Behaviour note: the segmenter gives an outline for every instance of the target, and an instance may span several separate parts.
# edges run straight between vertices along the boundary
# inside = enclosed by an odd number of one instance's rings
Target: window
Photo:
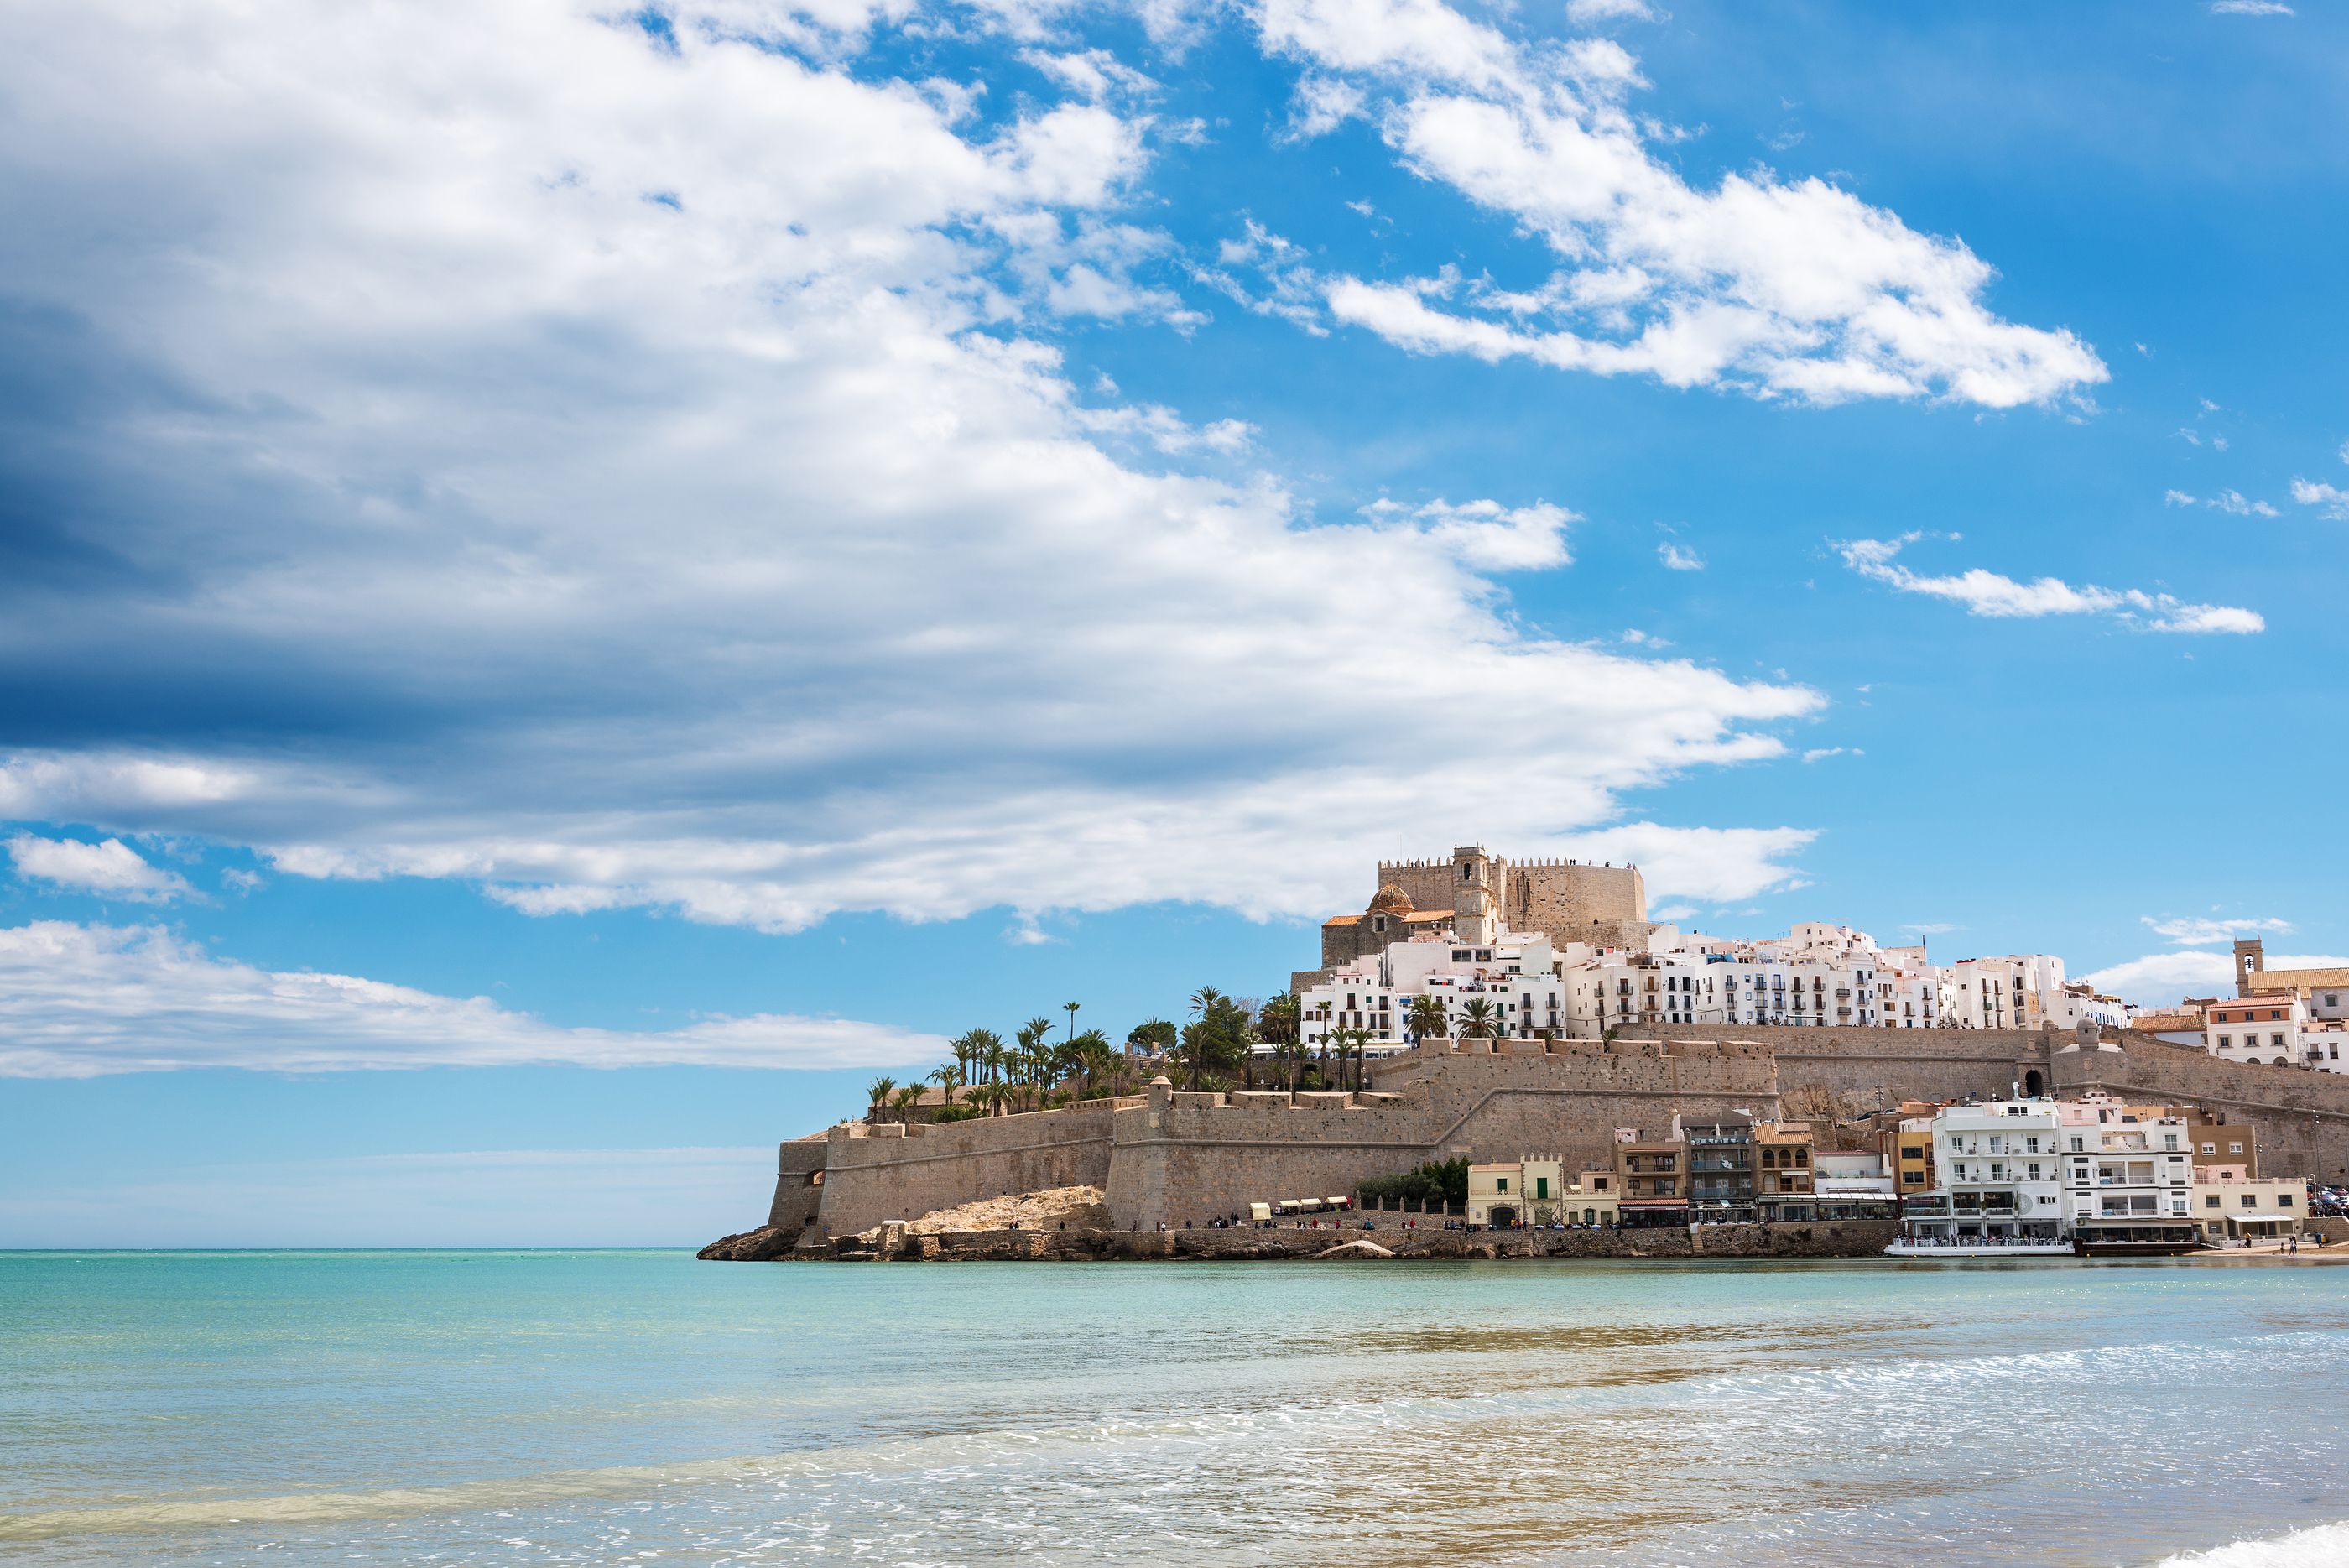
[[[2216,1152],[2216,1144],[2211,1142],[2203,1142],[2200,1146],[2200,1153],[2204,1156],[2213,1156]]]
[[[2240,1142],[2230,1142],[2229,1147],[2230,1155],[2240,1155],[2243,1153],[2243,1145]]]
[[[2084,1141],[2082,1137],[2075,1136],[2070,1138],[2070,1151],[2075,1153],[2082,1152],[2084,1148]]]
[[[2230,1036],[2227,1034],[2220,1034],[2217,1038],[2217,1047],[2221,1050],[2230,1049],[2232,1044]],[[1455,958],[1459,956],[1455,954]]]
[[[2277,1198],[2277,1208],[2282,1209],[2293,1208],[2293,1199],[2290,1192],[2279,1194]]]
[[[2221,1200],[2220,1196],[2216,1194],[2207,1194],[2205,1199],[2206,1208],[2215,1210],[2221,1208]]]
[[[1497,1178],[1496,1189],[1501,1192],[1506,1192],[1509,1188],[1509,1181],[1506,1177]]]
[[[2165,1149],[2173,1151],[2178,1149],[2179,1146],[2179,1140],[2176,1134],[2165,1135]]]
[[[2282,1047],[2286,1043],[2283,1033],[2271,1033],[2270,1042],[2271,1047]]]
[[[2255,1193],[2245,1192],[2240,1199],[2240,1207],[2244,1209],[2255,1209],[2257,1205],[2257,1198]]]

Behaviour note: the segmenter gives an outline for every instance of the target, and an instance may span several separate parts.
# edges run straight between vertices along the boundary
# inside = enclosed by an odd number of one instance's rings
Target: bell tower
[[[1491,944],[1501,928],[1495,865],[1481,846],[1456,846],[1453,852],[1454,929],[1460,939],[1471,944]]]
[[[2263,939],[2235,939],[2233,946],[2238,997],[2251,996],[2252,976],[2264,969]]]

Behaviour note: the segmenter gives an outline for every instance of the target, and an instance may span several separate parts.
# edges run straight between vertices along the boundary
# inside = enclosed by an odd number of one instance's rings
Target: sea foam
[[[2205,1552],[2181,1553],[2163,1559],[2155,1568],[2334,1568],[2349,1561],[2349,1521],[2318,1526],[2280,1536],[2239,1541]]]

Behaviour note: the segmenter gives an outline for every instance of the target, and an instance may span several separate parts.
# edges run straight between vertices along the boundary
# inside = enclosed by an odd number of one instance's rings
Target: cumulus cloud
[[[1568,0],[1566,10],[1568,20],[1578,27],[1619,20],[1653,20],[1656,15],[1643,0]]]
[[[133,902],[162,902],[189,894],[192,890],[181,877],[153,866],[119,838],[109,838],[98,843],[47,838],[21,832],[6,840],[6,846],[18,876],[63,890]]]
[[[2187,603],[2168,594],[2070,584],[2051,576],[2024,582],[1978,567],[1952,576],[1927,576],[1917,573],[1896,559],[1903,549],[1924,535],[1912,532],[1892,540],[1861,539],[1838,545],[1846,566],[1861,576],[1906,592],[1926,595],[1961,604],[1973,616],[1998,618],[2034,618],[2048,616],[2090,614],[2109,616],[2148,631],[2187,634],[2251,634],[2265,630],[2264,618],[2248,608]]]
[[[2319,508],[2322,515],[2333,519],[2349,519],[2349,491],[2327,483],[2313,482],[2295,477],[2291,485],[2292,498],[2297,504]]]
[[[1674,386],[1727,386],[1758,396],[1829,403],[1861,398],[1936,397],[1996,408],[2053,401],[2107,378],[2103,362],[2074,334],[2005,322],[1984,305],[1993,270],[1958,241],[1914,232],[1899,216],[1814,177],[1789,182],[1766,170],[1727,174],[1711,190],[1695,188],[1650,150],[1647,129],[1625,106],[1642,83],[1634,58],[1612,39],[1583,38],[1553,48],[1526,45],[1435,0],[1261,0],[1256,10],[1266,46],[1322,77],[1354,82],[1402,164],[1542,240],[1560,269],[1538,286],[1510,292],[1447,274],[1393,281],[1309,273],[1288,257],[1288,287],[1310,289],[1333,320],[1369,330],[1413,353],[1525,359],[1562,369],[1651,376]]]
[[[2209,945],[2230,940],[2238,937],[2263,933],[2274,934],[2288,933],[2294,929],[2291,923],[2278,919],[2143,918],[2143,923],[2158,935],[2182,946]]]
[[[1667,542],[1659,546],[1658,555],[1662,565],[1669,569],[1678,571],[1698,571],[1703,569],[1705,563],[1700,556],[1677,545]]]
[[[2277,509],[2270,503],[2247,499],[2237,490],[2228,489],[2209,499],[2206,504],[2233,515],[2273,517],[2279,515]]]
[[[943,1039],[885,1025],[841,1019],[782,1015],[713,1018],[674,1030],[642,1033],[556,1026],[481,998],[454,998],[345,974],[266,971],[213,956],[162,929],[39,921],[0,931],[0,1076],[87,1077],[123,1072],[225,1067],[291,1072],[460,1066],[564,1064],[603,1067],[682,1065],[778,1068],[883,1066],[927,1062],[943,1053]]]
[[[1625,792],[1785,751],[1775,727],[1821,706],[1806,688],[1543,637],[1518,625],[1491,574],[1564,562],[1568,513],[1537,496],[1464,504],[1440,516],[1315,521],[1276,477],[1186,469],[1246,451],[1239,422],[1080,397],[1048,335],[1064,315],[1135,309],[1174,319],[1147,227],[1152,136],[1131,82],[1064,50],[1039,79],[1068,89],[988,119],[962,94],[828,67],[688,4],[663,39],[605,7],[415,5],[331,14],[285,0],[194,13],[167,30],[129,0],[0,19],[0,82],[39,136],[0,140],[0,198],[44,219],[0,238],[0,360],[48,379],[7,409],[10,486],[47,498],[1,589],[11,690],[46,694],[0,764],[0,813],[251,845],[285,876],[462,877],[534,914],[646,905],[781,930],[855,909],[923,919],[1197,898],[1254,915],[1308,914],[1358,898],[1360,867],[1475,803],[1475,830],[1532,854],[1619,821]],[[1755,828],[1715,870],[1702,830],[1644,827],[1651,888],[1779,880],[1802,833]],[[1426,11],[1465,80],[1495,35]],[[1304,308],[1269,290],[1251,308]]]
[[[2130,960],[2080,976],[2099,992],[2144,1005],[2170,1005],[2188,994],[2207,996],[2230,993],[2234,986],[2231,955],[2184,948]]]

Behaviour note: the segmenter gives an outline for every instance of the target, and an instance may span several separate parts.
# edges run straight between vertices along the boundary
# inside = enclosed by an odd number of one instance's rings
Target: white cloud
[[[1487,498],[1457,504],[1439,500],[1413,509],[1391,502],[1373,503],[1364,513],[1379,520],[1402,520],[1423,532],[1428,539],[1474,570],[1494,572],[1520,571],[1568,565],[1572,559],[1566,535],[1579,514],[1546,503],[1511,509]]]
[[[2293,7],[2278,0],[2212,0],[2209,9],[2212,15],[2227,15],[2254,16],[2292,16],[2296,14]]]
[[[114,837],[95,844],[69,839],[49,839],[21,832],[6,840],[6,847],[18,875],[67,891],[135,902],[165,902],[193,891],[181,876],[152,866],[136,851]]]
[[[1241,453],[1244,425],[1081,401],[1043,332],[1064,312],[1144,308],[1164,242],[1142,226],[1153,141],[1145,122],[1079,91],[987,130],[933,89],[815,66],[680,10],[674,53],[585,5],[325,11],[283,0],[197,13],[167,30],[132,0],[98,0],[43,17],[0,17],[0,86],[41,136],[0,139],[0,201],[45,218],[0,247],[0,277],[28,317],[88,324],[116,462],[77,464],[77,557],[122,563],[140,588],[18,600],[10,645],[161,714],[191,685],[221,701],[134,746],[99,724],[0,760],[0,808],[15,818],[194,834],[260,849],[286,876],[460,877],[538,914],[640,905],[782,930],[854,909],[923,919],[1198,898],[1254,915],[1316,913],[1359,898],[1360,866],[1481,802],[1475,830],[1532,853],[1617,821],[1626,792],[1785,751],[1772,726],[1819,708],[1815,691],[1548,638],[1520,627],[1489,573],[1564,561],[1568,513],[1537,498],[1474,503],[1442,517],[1313,524],[1277,477],[1168,471],[1173,457]],[[1706,830],[1649,826],[1651,885],[1783,879],[1798,830],[1754,829],[1723,872],[1698,865]],[[1481,50],[1489,35],[1443,13],[1429,47]],[[1395,768],[1396,712],[1414,713],[1425,764]],[[1463,689],[1511,717],[1507,747],[1455,699]],[[1278,291],[1248,294],[1251,309],[1303,310]],[[1243,249],[1260,259],[1285,243],[1256,229]],[[1411,9],[1368,8],[1362,37]]]
[[[2299,505],[2319,507],[2323,516],[2334,519],[2349,519],[2349,491],[2327,483],[2313,482],[2295,477],[2291,485],[2292,499]]]
[[[1578,836],[1526,852],[1530,856],[1565,855],[1580,859],[1639,865],[1649,890],[1713,903],[1741,899],[1804,885],[1796,873],[1782,863],[1817,838],[1816,830],[1789,828],[1734,829],[1670,827],[1651,823],[1635,823]]]
[[[303,971],[269,971],[215,957],[160,929],[40,921],[0,931],[0,1076],[83,1077],[133,1071],[229,1067],[287,1072],[561,1064],[595,1067],[686,1065],[777,1068],[882,1066],[927,1063],[944,1053],[943,1039],[889,1026],[842,1019],[777,1015],[708,1019],[674,1030],[638,1033],[553,1025],[481,998],[454,998],[352,976]]]
[[[2054,615],[2104,614],[2149,631],[2189,634],[2251,634],[2265,630],[2264,618],[2248,608],[2186,603],[2168,594],[2070,584],[2049,576],[2024,582],[1977,567],[1951,576],[1930,576],[1916,573],[1895,559],[1902,549],[1923,535],[1912,533],[1893,540],[1862,539],[1839,545],[1846,566],[1860,575],[1906,592],[1939,597],[1963,605],[1971,615],[2000,618],[2033,618]]]
[[[1931,922],[1928,923],[1912,923],[1902,926],[1903,930],[1924,936],[1951,933],[1962,929],[1961,926],[1946,922]]]
[[[1299,141],[1319,138],[1362,113],[1365,99],[1361,89],[1337,78],[1309,75],[1299,80],[1293,94],[1290,119],[1283,140]]]
[[[2153,954],[2109,966],[2079,977],[2099,991],[2146,1006],[2169,1005],[2187,995],[2216,995],[2230,993],[2234,983],[2230,954],[2186,949]]]
[[[1679,571],[1698,571],[1703,569],[1705,564],[1701,556],[1674,544],[1668,542],[1659,545],[1658,555],[1662,565],[1669,569]]]
[[[1643,0],[1568,0],[1566,13],[1568,23],[1578,26],[1588,26],[1600,23],[1621,20],[1654,20],[1656,15]]]
[[[2237,490],[2228,489],[2209,499],[2206,504],[2233,515],[2273,517],[2279,515],[2277,509],[2270,503],[2248,500]]]
[[[1582,39],[1552,50],[1526,46],[1433,0],[1261,0],[1257,11],[1267,47],[1359,84],[1402,164],[1541,238],[1564,267],[1535,316],[1510,308],[1527,295],[1464,289],[1444,276],[1381,283],[1341,274],[1309,278],[1334,320],[1370,330],[1413,352],[1511,358],[1605,375],[1648,374],[1674,386],[1729,386],[1757,395],[1826,403],[1864,397],[1938,397],[1997,408],[2051,401],[2107,378],[2104,364],[2076,336],[2002,321],[1983,305],[1993,271],[1961,243],[1916,233],[1897,217],[1815,177],[1789,182],[1766,171],[1727,174],[1713,191],[1697,190],[1652,154],[1623,99],[1641,84],[1633,58],[1611,39]],[[1589,273],[1636,285],[1596,306],[1576,300],[1573,280]]]
[[[2180,945],[2194,946],[2230,941],[2236,937],[2261,933],[2288,933],[2294,929],[2289,922],[2274,919],[2224,919],[2203,918],[2165,918],[2143,917],[2143,922],[2157,934]]]
[[[1830,747],[1808,749],[1802,753],[1801,759],[1805,763],[1813,763],[1834,757],[1847,754],[1857,756],[1866,754],[1863,748]]]
[[[2198,498],[2192,494],[2173,488],[2164,491],[2164,506],[2192,506],[2198,504]]]

